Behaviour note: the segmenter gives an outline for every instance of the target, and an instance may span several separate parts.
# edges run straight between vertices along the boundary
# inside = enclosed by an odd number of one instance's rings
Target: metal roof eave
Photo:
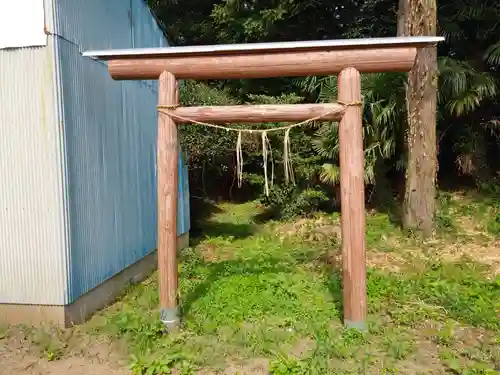
[[[231,54],[276,52],[318,50],[330,51],[337,50],[357,48],[406,47],[423,47],[445,41],[444,37],[432,36],[416,36],[412,37],[398,37],[376,38],[348,39],[308,41],[277,42],[271,43],[224,44],[218,45],[190,46],[184,46],[153,48],[143,48],[93,51],[87,51],[82,54],[84,56],[102,60],[108,60],[134,57],[138,56],[145,57],[174,57],[204,55],[226,55]]]

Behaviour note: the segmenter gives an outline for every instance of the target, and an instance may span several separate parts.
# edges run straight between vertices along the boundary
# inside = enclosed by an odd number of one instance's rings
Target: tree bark
[[[406,173],[405,195],[403,206],[403,225],[406,229],[419,230],[426,236],[432,235],[434,225],[436,185],[437,157],[436,146],[436,94],[438,73],[437,68],[437,52],[436,45],[418,50],[415,63],[408,75],[408,80],[406,92],[407,100],[408,122],[407,141],[408,163]],[[398,17],[398,32],[403,32],[403,36],[436,36],[436,0],[400,0],[400,7]],[[404,16],[404,22],[399,20]]]

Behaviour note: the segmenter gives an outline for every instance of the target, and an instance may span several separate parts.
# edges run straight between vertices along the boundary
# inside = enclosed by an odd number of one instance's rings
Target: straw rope
[[[180,116],[169,110],[177,109],[180,105],[158,105],[157,107],[158,111],[176,119],[203,126],[215,128],[228,131],[252,133],[273,132],[290,129],[301,126],[320,119],[328,115],[344,111],[346,107],[353,106],[362,106],[362,101],[356,101],[348,103],[337,101],[337,103],[343,106],[343,108],[326,112],[322,114],[306,120],[297,123],[284,126],[265,129],[234,128],[230,127],[198,121],[187,117]]]
[[[263,163],[264,175],[264,190],[267,197],[269,194],[269,186],[273,187],[274,177],[274,163],[272,157],[272,148],[267,133],[285,130],[284,142],[283,159],[285,178],[285,183],[295,183],[291,159],[290,134],[291,129],[305,125],[325,117],[332,114],[344,111],[346,107],[353,106],[361,106],[363,102],[359,101],[348,103],[337,101],[343,108],[325,112],[325,113],[303,121],[285,126],[263,129],[236,128],[203,122],[177,115],[173,110],[179,107],[179,105],[157,105],[158,112],[162,113],[175,119],[203,126],[228,131],[237,132],[238,134],[236,149],[237,167],[236,165],[238,187],[242,187],[243,170],[242,133],[260,133],[262,140]],[[271,158],[271,182],[268,181],[268,159]]]

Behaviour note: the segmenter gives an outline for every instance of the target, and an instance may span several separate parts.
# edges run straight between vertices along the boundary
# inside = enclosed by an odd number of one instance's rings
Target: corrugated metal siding
[[[132,20],[132,46],[135,48],[162,47],[168,47],[168,43],[164,36],[162,31],[148,6],[146,5],[144,0],[130,0]],[[157,80],[151,81],[142,81],[156,91],[157,89]]]
[[[0,249],[0,303],[51,304],[60,304],[64,302],[66,278],[63,253],[65,248],[63,217],[63,190],[61,174],[61,132],[57,118],[55,86],[54,50],[53,39],[48,37],[48,47],[0,50]]]
[[[80,47],[81,51],[98,48],[101,49],[124,48],[128,48],[132,47],[132,26],[130,0],[74,0],[70,1],[64,0],[53,0],[55,3],[56,17],[55,24],[55,33],[70,42]]]
[[[156,173],[157,95],[153,84],[145,82],[116,82],[110,78],[105,64],[81,57],[80,50],[93,48],[124,47],[128,34],[131,42],[136,32],[122,20],[127,3],[121,0],[95,1],[81,1],[71,2],[71,11],[65,1],[58,1],[57,14],[58,33],[64,32],[59,40],[58,54],[62,87],[67,165],[71,251],[68,255],[70,272],[68,293],[66,302],[69,303],[143,257],[156,247],[157,219]],[[189,199],[187,171],[180,159],[179,178],[179,191],[178,234],[189,231]],[[138,33],[136,47],[157,46],[161,38],[153,29],[149,34],[144,30]],[[137,2],[131,16],[144,18],[136,20],[135,24],[146,24],[154,19],[142,2]],[[81,15],[66,17],[70,11]],[[150,44],[142,45],[147,38],[151,38]]]
[[[139,47],[143,48],[152,47],[167,47],[168,43],[164,36],[162,31],[144,0],[130,0],[131,6],[133,38],[133,47]]]

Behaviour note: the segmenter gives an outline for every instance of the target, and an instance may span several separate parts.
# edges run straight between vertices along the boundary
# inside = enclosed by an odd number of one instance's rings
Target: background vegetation
[[[438,34],[446,36],[446,42],[440,44],[438,51],[439,78],[437,128],[438,166],[438,184],[441,189],[467,185],[493,191],[498,182],[500,133],[500,94],[498,88],[500,76],[500,3],[494,0],[443,0],[438,3]],[[237,0],[212,1],[202,0],[151,0],[150,4],[176,45],[216,43],[231,43],[392,36],[396,36],[397,6],[395,1],[379,0],[342,0],[334,2],[326,0],[247,1]],[[390,205],[404,193],[406,115],[405,110],[405,74],[388,73],[363,75],[365,153],[366,159],[365,174],[367,202],[378,206]],[[271,138],[278,175],[271,197],[262,201],[277,209],[277,215],[307,214],[311,210],[336,208],[338,177],[338,139],[336,124],[319,123],[306,129],[295,130],[292,137],[293,159],[298,185],[292,189],[282,185],[283,179],[280,175],[282,136],[276,135]],[[226,199],[241,200],[253,199],[262,194],[262,163],[259,139],[251,137],[244,138],[245,184],[244,189],[235,189],[235,134],[189,126],[182,127],[182,142],[188,156],[193,197],[208,197],[218,201]],[[309,77],[302,79],[285,78],[281,79],[202,82],[185,82],[183,103],[209,105],[236,103],[333,101],[337,98],[335,77]],[[294,202],[296,207],[280,211]]]

